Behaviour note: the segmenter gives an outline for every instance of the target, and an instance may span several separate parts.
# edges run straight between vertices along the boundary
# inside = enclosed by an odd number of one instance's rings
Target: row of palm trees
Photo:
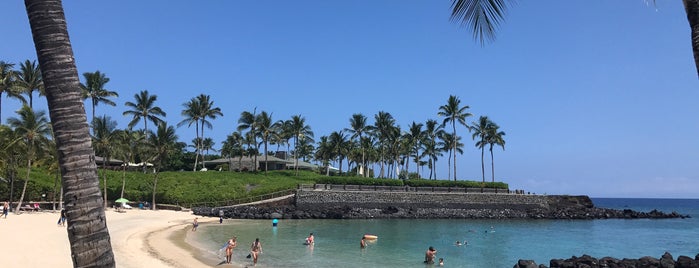
[[[463,154],[463,142],[457,131],[457,126],[463,126],[472,133],[477,146],[481,151],[483,182],[485,178],[483,154],[485,146],[490,144],[492,181],[494,181],[493,146],[498,145],[504,149],[504,132],[498,131],[499,126],[483,115],[478,121],[468,124],[466,119],[473,115],[468,112],[469,106],[463,105],[458,97],[451,95],[446,104],[439,107],[437,115],[444,118],[441,122],[431,119],[423,123],[412,122],[404,132],[390,113],[381,111],[374,115],[374,124],[369,126],[367,117],[360,113],[351,116],[350,127],[322,136],[314,149],[314,134],[302,115],[294,115],[288,120],[273,121],[272,113],[255,109],[240,113],[237,129],[222,142],[221,155],[230,157],[239,156],[251,156],[257,164],[257,156],[261,153],[265,158],[264,172],[269,169],[267,158],[270,145],[287,146],[287,152],[292,152],[297,170],[299,158],[305,161],[312,159],[322,163],[328,174],[331,161],[337,163],[341,173],[345,159],[348,172],[354,165],[358,175],[369,176],[373,165],[379,165],[379,178],[408,177],[411,163],[415,163],[415,174],[420,174],[420,169],[427,165],[430,179],[436,179],[436,161],[447,152],[449,178],[457,179],[456,153]],[[92,129],[94,146],[98,154],[104,156],[107,163],[117,150],[117,138],[132,140],[120,142],[132,146],[149,140],[148,121],[158,126],[165,123],[166,112],[156,105],[157,97],[145,90],[134,95],[134,101],[127,101],[124,105],[128,108],[122,115],[133,117],[125,130],[116,130],[116,123],[107,116],[95,117],[96,106],[100,104],[117,106],[111,99],[119,94],[104,87],[110,81],[103,72],[83,73],[85,83],[81,85],[84,100],[89,99],[92,109]],[[176,125],[194,127],[196,136],[191,145],[196,154],[192,169],[196,171],[198,166],[205,167],[204,156],[210,149],[215,151],[213,139],[205,137],[205,129],[212,129],[212,120],[223,115],[221,108],[215,106],[209,95],[201,94],[184,103],[181,113],[184,119]],[[25,102],[20,93],[24,85],[32,83],[17,82],[28,76],[12,70],[12,64],[3,63],[3,90]],[[120,150],[130,152],[118,154],[120,159],[131,161],[137,159],[145,160],[149,158],[131,150]],[[27,60],[21,69],[28,69],[35,64]],[[140,132],[132,129],[143,120],[143,128]],[[185,148],[182,143],[175,140],[173,148]],[[34,84],[42,85],[40,77]],[[293,151],[289,148],[293,138]]]

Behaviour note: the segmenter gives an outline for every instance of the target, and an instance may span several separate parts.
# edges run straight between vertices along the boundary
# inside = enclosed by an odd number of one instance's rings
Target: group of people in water
[[[238,237],[234,236],[226,242],[224,246],[226,258],[224,263],[231,264],[234,249],[237,247],[237,238]],[[259,256],[262,252],[262,245],[258,237],[251,245],[250,250],[250,254],[248,254],[246,258],[252,258],[253,262],[253,266],[256,266]]]

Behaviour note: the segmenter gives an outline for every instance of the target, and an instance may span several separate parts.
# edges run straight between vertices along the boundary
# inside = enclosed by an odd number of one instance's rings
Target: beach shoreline
[[[211,218],[196,216],[189,212],[182,212],[163,210],[152,211],[148,210],[128,210],[122,213],[109,209],[105,213],[115,260],[117,267],[133,268],[148,267],[162,268],[169,267],[206,267],[217,266],[209,259],[195,257],[202,256],[200,249],[188,243],[187,235],[191,235],[191,223],[194,217],[198,217],[200,223],[205,224],[217,221],[217,218]],[[5,246],[1,254],[4,266],[13,267],[37,267],[44,266],[56,268],[66,268],[73,267],[70,255],[70,247],[66,227],[55,224],[60,214],[57,210],[29,213],[9,214],[7,218],[0,219],[0,238],[5,242]]]

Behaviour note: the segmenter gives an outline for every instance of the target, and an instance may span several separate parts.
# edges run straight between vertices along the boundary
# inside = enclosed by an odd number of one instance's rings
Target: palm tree
[[[352,134],[351,137],[352,140],[356,139],[361,144],[361,140],[364,134],[371,129],[367,124],[367,117],[360,113],[354,113],[350,119],[350,128],[346,128],[345,130]],[[363,146],[359,146],[361,147],[362,155],[361,165],[364,170],[364,174],[362,174],[363,177],[367,177],[366,167],[364,167],[365,163],[365,150]],[[357,171],[357,175],[361,175],[359,173],[360,169],[358,167]]]
[[[92,119],[94,122],[95,116],[95,110],[96,106],[102,103],[112,106],[116,106],[116,103],[108,99],[111,97],[118,97],[118,93],[104,88],[105,84],[111,80],[104,74],[99,71],[93,73],[89,72],[82,73],[85,80],[85,84],[80,84],[83,91],[83,99],[88,99],[89,98],[91,102],[92,114]],[[94,126],[93,131],[94,133]]]
[[[494,182],[494,166],[493,149],[493,145],[497,145],[501,146],[504,151],[505,141],[503,136],[505,136],[505,132],[499,130],[499,126],[491,121],[491,126],[488,130],[487,141],[490,146],[489,149],[491,156],[491,168],[492,182]]]
[[[27,172],[21,196],[16,207],[16,212],[19,212],[26,190],[27,185],[30,178],[30,174],[32,162],[36,157],[36,155],[43,147],[45,145],[51,130],[44,111],[35,112],[29,107],[25,105],[17,112],[19,118],[12,117],[7,120],[9,126],[12,127],[21,139],[20,141],[26,152],[27,166]]]
[[[259,148],[256,140],[257,132],[257,120],[256,109],[255,107],[252,113],[245,111],[242,112],[238,121],[238,125],[237,130],[241,131],[250,129],[247,135],[245,136],[247,140],[253,141],[247,145],[249,150],[252,143],[255,147],[255,151],[259,152]],[[257,163],[257,153],[254,156],[253,166],[254,170],[258,170]]]
[[[475,140],[478,138],[477,143],[476,141],[475,146],[481,150],[482,177],[482,182],[485,183],[484,166],[484,149],[488,142],[488,134],[492,126],[492,122],[488,118],[487,116],[480,116],[478,121],[473,123],[469,126],[469,130],[473,132],[472,139]]]
[[[272,121],[272,115],[267,113],[266,111],[262,111],[256,118],[255,123],[257,127],[257,130],[262,139],[262,143],[264,144],[265,168],[265,175],[268,169],[268,143],[270,138],[276,130],[278,126]]]
[[[89,133],[89,128],[80,91],[79,80],[61,1],[57,0],[26,0],[25,4],[39,63],[44,73],[45,91],[56,141],[62,179],[64,199],[71,200],[65,206],[68,223],[68,235],[74,267],[114,267],[115,263],[110,241],[110,236],[106,226],[105,215],[101,200],[98,178]]]
[[[452,158],[452,150],[453,152],[454,157],[458,151],[459,154],[463,154],[463,148],[464,144],[460,142],[461,140],[461,136],[456,136],[450,133],[442,132],[442,135],[440,136],[441,142],[439,143],[443,146],[440,150],[448,152],[448,164],[451,168]],[[451,174],[448,174],[449,178]]]
[[[389,140],[395,127],[395,120],[389,112],[380,111],[374,116],[375,120],[374,126],[370,129],[374,132],[378,139],[378,145],[380,149],[380,173],[379,177],[384,178],[384,161]]]
[[[222,154],[228,156],[229,158],[235,156],[239,156],[239,163],[238,167],[239,167],[238,171],[240,172],[242,168],[241,163],[243,155],[243,147],[244,139],[240,131],[232,133],[228,135],[225,141],[223,142],[221,150]],[[229,164],[229,171],[233,169],[231,167]]]
[[[27,60],[20,64],[20,71],[15,73],[17,78],[15,82],[16,91],[23,93],[28,95],[29,103],[29,107],[33,109],[33,92],[38,91],[40,96],[44,95],[44,86],[42,77],[42,73],[39,66],[36,63],[36,61],[31,61]]]
[[[288,122],[288,127],[293,137],[294,141],[294,151],[295,171],[295,175],[299,175],[298,174],[299,149],[299,140],[308,142],[312,143],[314,134],[309,125],[305,124],[305,118],[300,115],[294,115]]]
[[[4,61],[0,61],[0,119],[1,117],[1,112],[2,104],[1,106],[2,94],[5,93],[9,97],[18,99],[25,103],[24,98],[17,92],[13,86],[15,82],[15,77],[16,75],[13,69],[14,64],[8,63]]]
[[[328,138],[328,142],[332,152],[332,155],[338,159],[339,165],[339,170],[340,176],[342,173],[342,161],[346,156],[348,152],[348,144],[349,142],[346,135],[341,131],[333,131]]]
[[[430,119],[425,122],[425,131],[426,141],[424,145],[423,153],[428,159],[428,165],[430,169],[430,179],[436,179],[436,162],[438,157],[442,156],[442,150],[439,148],[442,147],[438,142],[438,138],[442,135],[443,131],[442,125],[440,125],[436,120]]]
[[[326,176],[329,176],[330,172],[329,163],[330,165],[330,160],[334,158],[334,154],[332,150],[332,147],[329,141],[328,136],[321,136],[315,153],[314,158],[320,161],[325,169]]]
[[[204,138],[201,142],[201,146],[200,146],[202,153],[202,164],[205,169],[204,162],[205,156],[209,154],[209,150],[216,152],[217,150],[214,148],[215,144],[215,143],[212,138]]]
[[[419,176],[419,168],[420,154],[419,150],[424,142],[425,138],[425,134],[422,129],[423,125],[422,123],[417,123],[413,121],[409,128],[409,132],[404,135],[405,140],[407,143],[408,151],[406,163],[406,171],[409,171],[409,165],[411,152],[414,156],[414,160],[416,164],[416,172]]]
[[[200,117],[202,113],[200,103],[196,98],[192,98],[187,102],[183,104],[184,108],[180,114],[185,118],[177,124],[177,128],[185,124],[189,127],[193,124],[195,124],[196,141],[200,140],[199,129],[199,123]],[[198,150],[199,150],[197,142],[195,145],[195,162],[193,167],[193,171],[195,171],[198,164],[199,155]]]
[[[155,172],[152,195],[152,210],[156,210],[156,195],[159,172],[168,160],[170,154],[177,150],[177,143],[178,137],[175,132],[175,128],[171,126],[168,126],[166,122],[162,122],[158,125],[156,133],[150,131],[148,138],[149,144],[152,150],[150,160],[154,164]]]
[[[159,107],[154,105],[158,95],[150,95],[146,89],[137,94],[134,95],[135,103],[128,101],[124,105],[132,109],[123,112],[123,116],[129,115],[133,117],[127,127],[132,128],[143,119],[144,123],[144,133],[148,133],[147,122],[150,121],[157,125],[164,121],[159,117],[165,117],[166,113]]]
[[[117,122],[111,119],[111,117],[105,115],[94,119],[92,124],[94,133],[92,137],[93,141],[93,145],[97,154],[102,156],[103,171],[102,178],[103,176],[104,198],[104,207],[108,206],[107,202],[108,198],[107,191],[107,185],[106,166],[109,161],[114,150],[115,132]]]
[[[114,134],[116,146],[115,154],[123,160],[122,169],[122,184],[120,198],[124,198],[125,180],[125,176],[127,167],[129,162],[134,162],[134,158],[139,144],[143,143],[145,137],[142,132],[129,130],[128,128],[123,130],[119,130]]]
[[[441,106],[440,105],[438,115],[445,117],[442,125],[446,125],[447,123],[451,122],[452,128],[452,135],[456,137],[456,125],[457,121],[461,126],[466,126],[466,118],[473,115],[465,111],[470,108],[467,105],[460,107],[461,100],[457,97],[451,94],[446,104]],[[456,181],[457,177],[456,172],[456,142],[455,144],[451,144],[452,148],[454,163],[453,170],[454,168],[454,180]]]
[[[200,94],[197,98],[198,105],[200,108],[199,120],[201,121],[201,133],[202,141],[204,141],[204,127],[209,128],[207,129],[212,129],[212,124],[207,120],[208,118],[212,119],[216,119],[217,116],[223,116],[220,107],[214,107],[214,102],[210,99],[210,95]],[[205,167],[204,161],[204,157],[202,154],[202,167]]]

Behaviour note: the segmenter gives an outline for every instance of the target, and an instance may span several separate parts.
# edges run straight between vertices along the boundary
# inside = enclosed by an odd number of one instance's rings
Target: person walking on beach
[[[62,210],[61,208],[60,216],[58,221],[58,225],[63,226],[65,226],[66,217],[66,213],[64,207]]]
[[[253,261],[253,265],[256,266],[258,259],[258,255],[262,252],[262,248],[261,243],[259,240],[259,238],[256,238],[255,242],[252,243],[251,248],[251,253]]]
[[[237,245],[237,237],[233,236],[235,237],[231,238],[228,242],[228,244],[226,247],[226,263],[229,264],[231,263],[232,259],[233,250]]]
[[[425,255],[425,259],[424,263],[427,264],[434,264],[434,262],[437,252],[431,245],[426,252]]]
[[[2,212],[5,219],[6,219],[6,218],[8,214],[9,208],[9,204],[6,200],[3,205],[3,210]]]
[[[192,231],[196,231],[198,227],[199,223],[198,225],[198,218],[194,217],[196,218],[194,219],[192,225],[193,223]]]

